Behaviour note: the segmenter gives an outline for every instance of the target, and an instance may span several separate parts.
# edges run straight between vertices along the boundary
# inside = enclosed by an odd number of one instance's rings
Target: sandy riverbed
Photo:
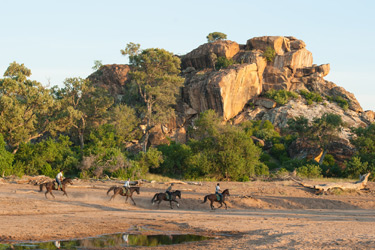
[[[200,204],[206,194],[213,193],[216,183],[204,181],[203,186],[176,184],[174,188],[182,191],[181,207],[170,210],[168,202],[162,202],[159,208],[151,205],[151,199],[155,193],[164,191],[167,184],[147,183],[142,185],[140,195],[134,194],[135,206],[132,202],[124,203],[124,197],[117,196],[114,201],[109,202],[109,196],[105,195],[109,187],[121,184],[116,182],[86,181],[75,181],[74,185],[67,188],[68,197],[62,196],[61,192],[54,191],[56,198],[45,199],[44,193],[38,192],[39,188],[33,185],[4,182],[0,184],[0,243],[24,241],[43,241],[79,238],[121,232],[149,234],[161,234],[190,233],[217,237],[214,240],[170,246],[154,247],[153,249],[325,249],[375,249],[375,192],[355,192],[317,196],[312,192],[289,181],[236,183],[230,182],[221,182],[222,189],[229,188],[231,195],[228,200],[228,210],[218,209],[211,211],[208,203]],[[371,190],[375,190],[375,184],[371,182],[367,185]]]

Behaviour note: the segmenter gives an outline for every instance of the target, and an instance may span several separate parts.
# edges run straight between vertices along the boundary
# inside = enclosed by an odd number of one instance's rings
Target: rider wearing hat
[[[175,183],[171,183],[169,187],[166,189],[166,193],[168,194],[169,199],[171,199],[171,191],[174,184]]]

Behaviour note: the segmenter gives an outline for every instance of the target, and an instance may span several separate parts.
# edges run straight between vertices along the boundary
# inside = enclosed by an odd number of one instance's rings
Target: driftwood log
[[[366,187],[370,173],[368,173],[364,175],[360,175],[360,180],[356,182],[352,183],[347,182],[341,183],[330,183],[324,184],[312,185],[306,184],[300,181],[298,181],[292,178],[291,179],[300,185],[304,187],[316,190],[316,194],[320,194],[325,193],[333,189],[350,190],[356,190],[358,191],[366,188]]]

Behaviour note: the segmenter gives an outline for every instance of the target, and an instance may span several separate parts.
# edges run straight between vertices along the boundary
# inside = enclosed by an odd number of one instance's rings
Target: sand
[[[189,233],[215,237],[213,240],[169,246],[153,247],[153,249],[326,249],[375,249],[375,196],[373,192],[375,185],[372,181],[368,185],[370,192],[338,192],[326,195],[316,195],[311,190],[301,187],[290,181],[262,182],[258,181],[245,183],[221,182],[222,189],[229,188],[231,196],[227,200],[228,209],[219,208],[211,211],[209,203],[202,204],[203,196],[214,192],[216,183],[204,181],[203,186],[176,184],[175,189],[181,190],[180,208],[170,209],[168,202],[162,202],[159,207],[151,205],[151,199],[156,192],[163,192],[168,184],[156,183],[142,183],[140,195],[134,194],[135,206],[130,200],[126,204],[124,197],[118,196],[111,202],[105,192],[113,185],[122,185],[117,181],[88,181],[76,180],[73,186],[67,186],[68,197],[62,196],[62,192],[54,190],[55,200],[49,195],[47,200],[43,193],[38,192],[39,187],[34,185],[0,182],[0,243],[10,243],[28,241],[66,240],[121,232],[149,234],[172,234]]]

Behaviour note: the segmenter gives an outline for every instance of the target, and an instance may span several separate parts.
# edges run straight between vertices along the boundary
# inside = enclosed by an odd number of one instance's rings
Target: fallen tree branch
[[[314,185],[306,184],[300,181],[298,181],[292,178],[289,178],[298,184],[304,187],[316,190],[316,194],[326,193],[327,192],[335,188],[343,190],[361,190],[365,189],[367,184],[370,173],[366,173],[368,174],[362,175],[360,176],[360,180],[356,182],[352,183],[347,182],[341,183],[331,183]]]

